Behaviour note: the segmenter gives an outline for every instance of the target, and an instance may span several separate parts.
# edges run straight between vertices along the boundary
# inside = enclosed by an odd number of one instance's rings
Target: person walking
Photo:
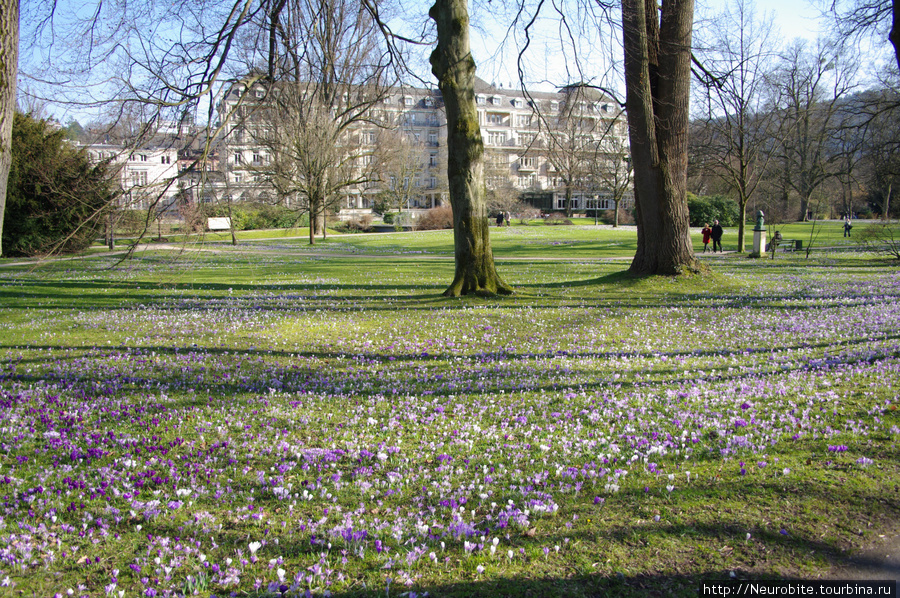
[[[703,245],[703,253],[708,252],[712,231],[708,223],[704,223],[704,225],[701,230]]]
[[[724,231],[718,220],[715,220],[713,225],[711,228],[711,236],[713,243],[713,252],[716,252],[717,247],[719,252],[723,252],[722,248],[721,241]]]
[[[843,226],[844,236],[845,237],[850,237],[851,235],[850,230],[851,232],[852,226],[852,225],[850,217],[848,216],[845,221]]]

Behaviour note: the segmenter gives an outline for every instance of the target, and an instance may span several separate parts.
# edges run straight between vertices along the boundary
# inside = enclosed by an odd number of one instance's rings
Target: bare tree
[[[253,144],[267,149],[268,155],[254,161],[253,176],[267,178],[282,197],[297,197],[309,211],[309,241],[314,245],[316,235],[324,234],[327,210],[339,204],[346,192],[372,180],[372,151],[358,143],[359,126],[378,127],[378,107],[389,92],[387,69],[389,59],[370,14],[357,4],[340,0],[284,0],[276,17],[271,15],[277,35],[269,47],[271,76],[252,84],[237,86],[228,97],[236,97],[227,115],[235,119],[236,132],[244,131]]]
[[[608,123],[608,132],[595,145],[595,154],[590,163],[592,179],[597,183],[602,190],[608,193],[613,202],[614,208],[613,226],[618,228],[620,217],[620,206],[626,196],[633,188],[633,172],[630,152],[625,135],[613,130],[621,125],[618,120]]]
[[[837,121],[844,103],[857,84],[855,76],[858,66],[852,58],[833,51],[833,47],[822,39],[815,48],[810,48],[804,40],[798,40],[790,46],[782,56],[773,78],[776,94],[774,102],[778,127],[778,142],[773,159],[779,168],[785,200],[789,189],[796,192],[800,200],[798,220],[807,220],[812,196],[819,186],[834,175],[833,165],[840,158],[832,140],[832,133],[840,125]]]
[[[431,56],[432,70],[443,96],[447,116],[448,174],[449,191],[454,221],[454,237],[456,269],[454,279],[444,294],[450,296],[473,294],[509,294],[513,289],[501,279],[495,268],[489,237],[489,226],[484,195],[484,147],[478,122],[475,94],[475,63],[470,51],[469,36],[469,20],[466,0],[437,0],[428,13],[437,26],[438,44]]]
[[[486,150],[484,172],[486,202],[489,215],[495,215],[500,212],[511,212],[518,208],[520,191],[513,183],[510,177],[510,154],[504,150]]]
[[[703,112],[695,125],[700,135],[692,141],[692,147],[707,169],[716,174],[736,196],[739,210],[737,252],[743,252],[747,204],[759,183],[769,155],[764,151],[773,134],[774,114],[768,105],[767,81],[777,44],[773,38],[771,19],[757,21],[750,0],[732,0],[725,10],[711,20],[714,24],[698,56],[704,67],[701,90]]]
[[[868,38],[873,33],[883,35],[883,30],[888,30],[887,38],[893,46],[896,63],[900,69],[900,0],[825,0],[826,7],[836,18],[839,34],[844,37],[851,38]]]
[[[870,205],[878,206],[883,219],[890,220],[892,197],[900,187],[900,135],[897,131],[896,124],[900,110],[896,91],[886,90],[872,98],[874,116],[867,126],[864,140],[862,165],[863,176],[867,184]]]
[[[540,120],[542,131],[540,138],[543,142],[543,148],[538,151],[544,155],[557,183],[555,187],[563,194],[566,217],[571,217],[573,209],[573,195],[593,190],[593,161],[595,157],[598,140],[601,136],[604,126],[594,107],[601,98],[597,91],[587,86],[578,84],[565,87],[566,101],[560,105],[559,113],[555,115],[544,115]]]
[[[636,218],[638,235],[637,250],[629,271],[637,275],[673,274],[700,269],[690,241],[686,191],[691,60],[691,39],[694,5],[691,0],[678,1],[664,0],[659,9],[656,1],[622,0],[623,36],[625,63],[626,104],[630,131],[630,144],[635,181]]]
[[[383,201],[389,209],[396,210],[398,216],[395,222],[400,225],[400,215],[404,209],[409,209],[415,199],[422,195],[422,185],[426,170],[427,153],[424,145],[401,129],[393,128],[379,131],[374,156],[373,170],[379,184],[379,199]]]

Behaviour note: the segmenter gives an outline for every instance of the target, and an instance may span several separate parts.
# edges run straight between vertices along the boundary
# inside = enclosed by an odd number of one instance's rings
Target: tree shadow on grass
[[[796,343],[778,348],[784,350],[845,348],[848,352],[816,360],[774,365],[745,372],[733,370],[727,358],[734,355],[771,354],[771,348],[729,351],[703,350],[665,353],[622,351],[596,353],[561,351],[542,353],[487,352],[462,356],[438,351],[394,355],[376,351],[303,351],[259,348],[147,345],[66,346],[62,345],[0,345],[9,365],[0,374],[0,379],[26,383],[52,383],[118,392],[163,386],[172,390],[187,389],[230,395],[249,393],[286,392],[340,394],[351,391],[361,396],[393,395],[391,382],[366,388],[355,388],[353,372],[343,369],[357,362],[368,364],[404,364],[431,372],[434,376],[421,380],[421,391],[437,397],[455,395],[462,389],[470,396],[491,394],[499,391],[525,393],[563,390],[575,384],[583,390],[647,387],[647,380],[612,379],[612,373],[576,377],[575,381],[562,375],[549,379],[539,378],[507,382],[508,375],[536,370],[546,360],[562,358],[575,362],[605,360],[666,357],[671,366],[658,366],[653,384],[662,386],[695,382],[696,376],[685,373],[676,362],[680,359],[721,358],[721,365],[705,365],[706,379],[712,384],[757,379],[761,376],[788,376],[800,372],[827,371],[837,366],[860,366],[891,358],[894,354],[889,347],[874,349],[872,336],[833,343]],[[456,379],[452,387],[444,383],[442,366],[451,358],[455,359]],[[497,362],[509,364],[494,377],[484,375],[484,365]],[[339,368],[327,365],[352,358]],[[263,359],[258,363],[241,361],[246,357]],[[884,336],[883,341],[899,339],[900,335]],[[46,370],[31,371],[30,367],[46,365]]]

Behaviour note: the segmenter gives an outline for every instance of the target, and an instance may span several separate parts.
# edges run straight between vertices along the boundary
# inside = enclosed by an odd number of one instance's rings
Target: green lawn
[[[707,257],[710,275],[635,279],[625,275],[634,229],[533,226],[491,230],[500,274],[517,290],[513,297],[450,299],[439,295],[454,275],[449,232],[340,236],[309,249],[301,238],[143,250],[127,261],[104,255],[0,269],[0,593],[27,596],[300,596],[400,596],[410,592],[440,596],[696,596],[700,579],[818,578],[855,551],[898,529],[900,469],[900,282],[895,264],[855,251],[821,251],[752,261],[737,253]]]

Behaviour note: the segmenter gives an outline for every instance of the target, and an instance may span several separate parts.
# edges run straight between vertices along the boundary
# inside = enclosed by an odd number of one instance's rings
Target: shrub
[[[622,225],[634,224],[634,218],[632,212],[620,208],[619,213],[619,224]],[[615,224],[615,214],[614,210],[605,210],[600,212],[599,221],[605,224],[611,225]]]
[[[38,255],[53,251],[66,252],[80,251],[91,245],[105,225],[105,217],[115,195],[111,178],[107,173],[106,164],[92,165],[86,151],[75,149],[64,140],[65,130],[50,130],[45,122],[17,112],[14,117],[11,148],[12,161],[9,176],[3,233],[3,251],[5,256],[23,256]]]
[[[554,212],[547,215],[544,219],[544,223],[547,225],[573,225],[573,222],[562,214]]]
[[[861,243],[870,249],[890,256],[900,261],[900,226],[888,223],[874,223],[865,227],[858,236]]]
[[[262,203],[239,202],[231,204],[231,214],[232,224],[235,230],[251,230],[302,227],[304,219],[308,224],[308,218],[304,218],[304,215],[286,207]],[[227,204],[218,204],[210,206],[204,206],[203,218],[212,217],[229,217],[229,212]]]
[[[442,205],[428,210],[423,215],[419,217],[416,223],[417,230],[428,230],[453,229],[453,218],[451,205]]]
[[[115,226],[117,235],[133,236],[137,236],[144,233],[146,228],[148,228],[148,212],[144,210],[129,209],[118,211],[115,216]],[[153,221],[152,216],[149,216],[149,222]]]
[[[706,223],[712,224],[713,220],[718,220],[722,226],[736,226],[739,222],[739,208],[737,203],[732,199],[719,195],[699,197],[689,193],[687,201],[688,205],[690,225],[696,227],[701,226]]]
[[[333,228],[336,230],[344,232],[368,232],[372,230],[372,215],[364,215],[364,216],[343,221],[336,223]]]
[[[539,209],[524,203],[513,213],[514,218],[518,219],[520,224],[527,225],[529,221],[540,217],[541,213]]]

